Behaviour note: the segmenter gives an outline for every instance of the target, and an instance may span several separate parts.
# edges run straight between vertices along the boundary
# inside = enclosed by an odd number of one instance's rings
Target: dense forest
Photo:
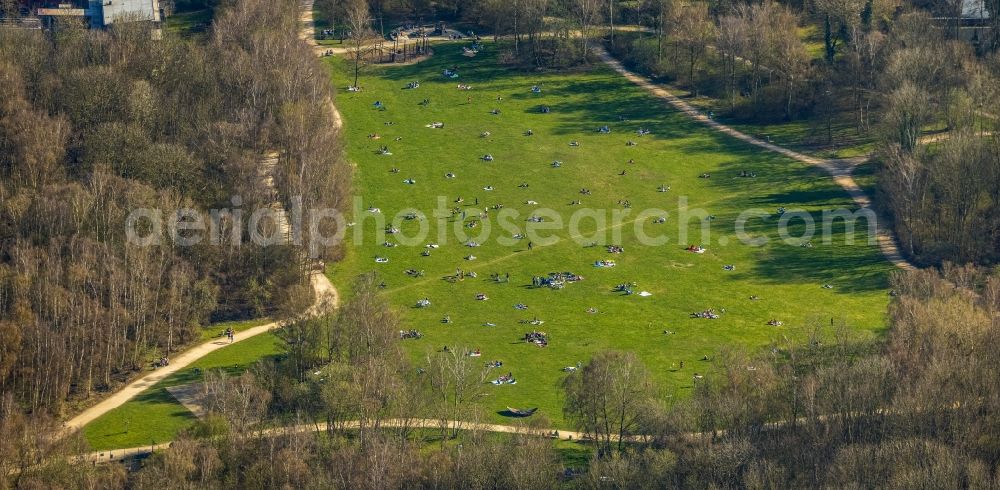
[[[0,323],[0,385],[8,405],[61,416],[68,402],[109,390],[158,356],[167,356],[200,336],[199,326],[213,320],[248,318],[299,310],[311,301],[306,254],[293,245],[258,246],[245,239],[251,231],[246,221],[256,209],[300,199],[304,209],[338,207],[349,191],[349,170],[341,163],[330,116],[331,87],[325,71],[296,36],[297,4],[243,1],[223,6],[209,39],[201,43],[169,36],[154,41],[149,25],[124,22],[103,33],[68,23],[51,32],[0,29]],[[126,239],[126,218],[133,209],[158,209],[167,224],[177,210],[243,209],[242,224],[233,212],[220,220],[221,242],[182,246],[172,239],[150,247]],[[277,151],[273,190],[261,181],[261,157]],[[323,248],[318,259],[330,258],[337,250]]]

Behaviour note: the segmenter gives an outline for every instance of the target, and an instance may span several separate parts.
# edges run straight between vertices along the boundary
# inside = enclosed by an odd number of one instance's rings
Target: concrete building
[[[42,25],[47,27],[52,25],[53,21],[58,18],[78,18],[85,21],[93,28],[104,28],[120,21],[150,21],[158,24],[161,19],[161,12],[159,0],[65,0],[61,1],[41,0],[27,0],[22,2],[31,14],[39,19]]]
[[[141,20],[159,22],[161,14],[158,0],[90,0],[88,9],[90,22],[92,27],[105,27],[112,24],[118,19]]]

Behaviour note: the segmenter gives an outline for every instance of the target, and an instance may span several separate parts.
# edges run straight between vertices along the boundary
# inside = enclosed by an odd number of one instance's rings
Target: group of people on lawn
[[[546,286],[560,288],[568,282],[582,280],[582,277],[571,273],[553,273],[546,276],[532,276],[532,287]],[[543,347],[548,345],[548,337],[544,332],[532,331],[524,334],[523,341]],[[721,315],[714,309],[708,309],[703,311],[691,313],[692,318],[718,319]],[[502,274],[494,273],[489,277],[496,283],[505,283],[510,281],[509,273]],[[515,382],[512,372],[498,378],[493,384],[513,384]],[[625,250],[621,245],[606,245],[606,253],[621,254]],[[418,338],[422,335],[415,330],[400,331],[401,338]],[[598,260],[593,264],[598,267],[615,267],[615,260]],[[691,245],[686,248],[688,252],[700,254],[706,252],[706,248],[696,245]],[[615,290],[631,293],[635,283],[622,283]],[[443,71],[444,77],[457,78],[457,66]],[[742,178],[756,177],[756,172],[744,170],[737,175]],[[602,125],[596,130],[600,133],[607,134],[613,132],[609,125]],[[493,155],[485,152],[480,159],[487,162],[495,161]],[[637,132],[638,136],[651,135],[651,129],[639,128]],[[410,269],[405,272],[414,277],[421,277],[423,273],[414,269]],[[460,280],[471,274],[458,270],[455,277]],[[482,301],[489,299],[485,293],[477,293],[475,299]],[[488,362],[489,367],[498,367],[503,364],[500,360]],[[424,299],[417,303],[418,307],[429,306],[430,300]],[[670,190],[670,186],[661,185],[656,189],[662,193]],[[579,194],[591,196],[591,190],[582,187]],[[778,327],[783,323],[773,318],[767,323]],[[458,84],[458,90],[471,90],[471,86],[464,84]],[[627,208],[631,207],[631,202],[620,199],[619,204]],[[410,82],[406,88],[414,89],[419,87],[419,82]],[[478,348],[466,355],[477,357],[481,355]],[[540,113],[550,113],[550,106],[541,106]],[[533,85],[531,93],[541,94],[541,88]],[[385,110],[385,106],[378,100],[374,106],[380,110]],[[386,145],[379,148],[381,154],[390,154]],[[442,128],[444,123],[431,123],[429,127]],[[470,240],[466,245],[475,248],[480,244]],[[727,265],[723,268],[728,271],[736,270],[734,265]],[[523,303],[518,303],[514,308],[521,309],[528,309]],[[528,221],[542,221],[541,217],[531,216]],[[491,136],[490,132],[484,131],[479,135],[484,138]],[[563,163],[557,160],[551,165],[558,168]],[[523,132],[529,137],[535,133],[529,129]],[[368,138],[379,139],[378,133],[372,133]],[[446,177],[452,179],[456,177],[453,172],[448,172]],[[500,115],[500,109],[493,109],[491,114]],[[446,314],[444,322],[451,323],[451,317]],[[707,173],[703,173],[699,177],[706,179],[711,176]],[[628,146],[636,146],[635,142],[629,139]],[[466,211],[461,211],[463,222],[466,218]],[[479,222],[474,219],[469,226],[474,226]],[[579,142],[573,141],[570,146],[579,146]],[[591,308],[587,312],[596,313],[597,309]],[[666,218],[660,218],[656,222],[661,224]],[[493,186],[486,186],[485,190],[493,190]],[[480,219],[485,219],[489,216],[480,214]],[[526,188],[529,184],[523,183],[519,187]],[[497,205],[493,209],[500,209],[503,205]],[[456,202],[460,203],[465,201],[460,198]],[[497,101],[503,101],[502,97],[497,97]],[[530,200],[525,203],[538,204]],[[785,210],[779,208],[779,215]],[[453,215],[459,212],[457,207]],[[624,171],[618,175],[626,175]]]

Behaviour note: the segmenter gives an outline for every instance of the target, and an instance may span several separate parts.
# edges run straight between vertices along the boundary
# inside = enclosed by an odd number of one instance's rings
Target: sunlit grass
[[[153,441],[164,442],[174,439],[178,431],[191,426],[196,419],[188,410],[175,400],[166,389],[168,387],[202,381],[205,372],[217,369],[223,370],[232,375],[240,374],[259,360],[274,357],[282,352],[281,343],[273,333],[265,333],[215,351],[150,388],[135,398],[86,425],[83,430],[84,435],[94,449],[123,448],[145,445]]]
[[[887,274],[892,268],[861,235],[853,245],[846,245],[842,226],[835,226],[831,245],[808,248],[780,242],[776,215],[750,222],[751,232],[771,240],[765,247],[744,246],[734,234],[734,222],[742,211],[755,208],[774,214],[777,206],[814,213],[852,205],[847,196],[821,171],[722,136],[687,119],[604,67],[565,73],[525,73],[496,65],[494,45],[475,58],[466,58],[453,46],[439,46],[433,59],[410,67],[366,67],[360,94],[342,90],[350,83],[348,62],[330,60],[339,93],[338,106],[344,117],[347,154],[357,166],[356,185],[365,207],[378,206],[389,219],[411,206],[430,215],[441,195],[450,206],[461,195],[467,212],[477,197],[481,207],[501,203],[521,214],[512,224],[522,229],[536,206],[524,204],[531,199],[568,217],[576,208],[570,201],[611,212],[622,198],[631,201],[633,210],[622,226],[582,223],[581,234],[622,229],[622,237],[597,237],[593,240],[624,245],[626,253],[612,257],[601,247],[583,247],[564,229],[551,232],[560,242],[528,251],[524,241],[512,247],[496,244],[495,236],[511,236],[493,223],[493,239],[480,248],[465,248],[449,230],[446,242],[428,257],[421,257],[422,246],[385,248],[375,236],[381,225],[369,213],[353,216],[358,225],[350,230],[347,259],[329,269],[332,277],[343,290],[355,274],[377,269],[386,281],[386,294],[398,308],[407,327],[423,331],[424,339],[405,342],[415,361],[444,346],[482,349],[484,360],[501,359],[518,380],[517,386],[487,386],[489,412],[500,412],[505,406],[540,407],[557,425],[563,425],[559,385],[563,370],[602,349],[635,350],[651,369],[666,395],[684,397],[692,389],[692,374],[712,370],[702,359],[729,345],[757,350],[788,338],[802,338],[808,326],[845,322],[866,338],[883,331]],[[706,255],[683,251],[688,243],[701,243],[696,222],[678,227],[679,197],[715,216]],[[632,232],[638,211],[658,207],[670,213],[667,225],[653,225],[642,218],[646,233],[666,231],[670,241],[664,246],[644,246]],[[560,291],[529,288],[531,276],[569,270],[587,278]],[[538,328],[550,334],[551,344],[543,349],[518,341],[531,327],[517,321],[536,317],[546,322]],[[614,292],[614,285],[631,281],[654,295],[648,298]],[[710,308],[726,311],[720,320],[691,319],[688,314]],[[441,279],[460,268],[480,275],[454,284]],[[405,236],[414,236],[421,226],[412,220],[396,223]],[[431,218],[428,238],[421,243],[441,242],[435,220]],[[490,273],[511,273],[510,284],[492,283]],[[616,259],[614,269],[595,269],[595,259]],[[460,79],[444,79],[442,69],[458,65]],[[404,269],[425,270],[425,277],[407,278]],[[431,299],[431,308],[412,308],[421,297]],[[755,171],[757,179],[736,178],[740,170]],[[635,129],[650,128],[653,134],[639,138]],[[610,124],[612,134],[598,134],[597,127]],[[768,319],[781,319],[785,327],[767,326]],[[457,90],[458,82],[474,85],[472,91]],[[379,155],[376,149],[388,145],[392,156]],[[491,164],[478,159],[487,152],[496,158]],[[409,81],[421,82],[417,90],[404,89]],[[425,124],[443,122],[443,129],[428,129]],[[390,258],[388,264],[375,264],[375,256]],[[478,292],[487,293],[489,301],[475,301]],[[512,308],[518,302],[530,306],[525,312]],[[673,187],[669,193],[656,192],[661,184]],[[541,85],[542,94],[531,94],[531,85]],[[578,194],[581,186],[593,191],[588,197]],[[552,160],[563,160],[562,168],[551,168]],[[679,231],[689,232],[689,239],[680,242]],[[551,114],[540,113],[541,105],[551,106]],[[379,100],[388,110],[372,107]],[[449,314],[453,324],[440,323]]]

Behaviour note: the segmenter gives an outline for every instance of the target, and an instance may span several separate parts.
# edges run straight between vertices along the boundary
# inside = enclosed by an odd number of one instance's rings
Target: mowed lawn
[[[666,396],[687,396],[695,373],[711,373],[710,358],[727,345],[758,351],[786,338],[802,339],[814,326],[845,322],[861,337],[877,336],[884,328],[887,276],[894,269],[867,240],[862,219],[854,244],[847,244],[842,222],[835,223],[829,246],[817,234],[810,247],[779,237],[777,207],[808,212],[817,219],[816,232],[821,232],[820,212],[843,207],[855,210],[848,197],[821,171],[725,137],[689,120],[602,65],[567,73],[527,73],[496,64],[496,45],[489,44],[475,59],[462,56],[459,45],[438,45],[432,58],[417,65],[363,68],[360,93],[345,90],[353,81],[353,65],[341,59],[329,58],[338,93],[337,105],[344,118],[347,155],[356,166],[357,209],[381,208],[382,216],[360,210],[351,218],[346,259],[329,270],[337,286],[346,290],[355,274],[378,270],[407,328],[419,329],[424,338],[404,341],[415,362],[441,347],[482,350],[481,361],[502,360],[504,365],[493,374],[512,372],[518,384],[486,387],[485,409],[495,413],[507,407],[539,407],[553,422],[564,426],[559,385],[566,367],[585,361],[597,350],[612,349],[635,351],[652,372]],[[584,218],[574,234],[566,226],[536,233],[551,240],[537,240],[529,252],[526,239],[504,246],[497,239],[525,232],[526,220],[543,207],[557,212],[566,225],[575,211],[587,207],[606,217],[603,224]],[[520,214],[500,227],[496,210],[475,230],[457,226],[483,245],[472,249],[453,231],[461,216],[445,218],[443,232],[434,213],[440,202],[463,209],[470,221],[482,208],[499,204]],[[531,287],[531,278],[558,271],[580,274],[586,279],[559,290]],[[742,211],[756,208],[769,215],[747,221],[747,234],[769,240],[765,246],[748,246],[737,237],[734,224]],[[701,238],[698,218],[681,225],[680,200],[710,215],[710,236]],[[536,328],[549,334],[550,344],[544,348],[521,342],[523,334]],[[644,245],[635,234],[637,224],[649,236],[667,235],[666,245]],[[625,295],[613,288],[628,281],[653,296]],[[415,246],[382,246],[418,236],[425,225],[429,235]],[[651,207],[667,211],[667,223],[653,224],[653,215],[639,215]],[[713,308],[722,313],[716,320],[690,318],[690,313]],[[479,276],[452,283],[442,279],[460,269]],[[619,200],[630,201],[629,213],[616,225],[611,213],[625,211]],[[685,251],[687,244],[701,244],[709,250],[701,255]],[[400,219],[415,208],[427,216],[424,220]],[[491,273],[511,274],[511,283],[494,283]],[[380,236],[385,224],[400,228],[401,235]],[[615,268],[594,268],[595,260],[615,259]],[[624,246],[623,254],[607,254],[604,243]],[[789,233],[798,236],[806,227],[795,219]],[[459,79],[444,78],[443,69],[458,68]],[[441,245],[428,256],[420,255],[429,242]],[[425,270],[424,277],[408,277],[405,269]],[[537,328],[519,322],[536,318],[545,322]],[[430,308],[413,307],[422,297],[431,300]],[[757,173],[755,178],[737,178],[741,170]],[[784,321],[784,327],[768,326],[769,319]],[[610,135],[596,131],[602,125],[611,126]],[[419,81],[419,89],[405,89],[410,81]],[[442,129],[424,127],[433,122],[445,123]],[[472,91],[458,90],[459,83],[472,85]],[[650,129],[651,134],[638,137],[638,128]],[[490,299],[479,302],[475,294],[484,292]],[[490,238],[477,237],[490,225]],[[488,153],[496,159],[490,163],[479,158]],[[384,144],[393,155],[377,153]]]
[[[240,374],[256,361],[279,355],[283,351],[281,341],[270,331],[212,352],[191,365],[165,379],[119,407],[96,419],[84,427],[83,434],[91,446],[97,450],[134,447],[173,440],[178,432],[191,426],[196,420],[193,414],[173,398],[165,388],[201,381],[206,371],[220,369],[232,375]],[[225,323],[220,329],[231,324],[239,328],[255,322]]]

